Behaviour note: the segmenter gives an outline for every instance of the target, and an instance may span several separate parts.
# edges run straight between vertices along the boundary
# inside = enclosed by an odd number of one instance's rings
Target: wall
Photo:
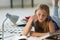
[[[9,7],[10,9],[10,0],[0,0],[0,7]],[[51,4],[51,0],[37,0],[39,1],[35,0],[34,0],[34,4],[37,5],[41,3],[46,3],[50,5]],[[21,0],[13,0],[13,2],[14,8],[15,6],[20,7],[21,5]],[[31,6],[31,0],[24,0],[24,6],[28,6],[26,5],[30,6],[29,5]]]
[[[0,7],[10,7],[10,0],[0,0]]]

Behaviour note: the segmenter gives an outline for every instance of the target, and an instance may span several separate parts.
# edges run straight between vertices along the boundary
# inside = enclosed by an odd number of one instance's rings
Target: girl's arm
[[[51,20],[49,23],[49,30],[51,33],[55,32],[54,24]]]
[[[33,36],[40,37],[46,35],[48,33],[40,33],[32,31],[31,30],[30,35]]]
[[[40,33],[32,31],[30,33],[31,36],[34,36],[38,37],[46,35],[48,32],[46,33]],[[55,32],[54,25],[52,21],[50,21],[49,24],[49,29],[50,33],[51,33]]]
[[[32,21],[32,17],[31,19],[30,17],[23,31],[23,35],[27,36],[27,35],[29,32],[31,28]]]
[[[30,32],[32,25],[32,21],[36,19],[36,16],[34,15],[30,17],[23,31],[23,35],[28,36],[26,35]]]

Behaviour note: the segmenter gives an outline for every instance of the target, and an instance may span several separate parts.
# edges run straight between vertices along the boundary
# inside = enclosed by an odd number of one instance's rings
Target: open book
[[[33,40],[31,39],[37,40],[41,40],[51,36],[60,35],[60,29],[59,31],[52,33],[48,33],[45,35],[41,37],[32,37],[32,35],[29,39],[28,37],[28,40]]]
[[[35,37],[31,36],[29,37],[21,36],[23,37],[19,36],[15,36],[14,35],[13,40],[18,40],[22,38],[22,39],[26,39],[25,38],[29,40],[41,40],[51,36],[58,35],[60,35],[60,29],[59,31],[52,33],[48,33],[45,35],[41,37]]]
[[[58,31],[57,31],[53,33],[48,33],[45,35],[41,37],[40,38],[40,39],[44,39],[51,36],[60,35],[60,30]]]

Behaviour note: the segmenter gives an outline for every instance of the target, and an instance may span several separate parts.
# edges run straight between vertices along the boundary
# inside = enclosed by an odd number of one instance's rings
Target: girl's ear
[[[36,11],[35,14],[36,16]]]
[[[36,18],[37,16],[37,14],[35,13]]]
[[[36,16],[36,13],[33,14]]]

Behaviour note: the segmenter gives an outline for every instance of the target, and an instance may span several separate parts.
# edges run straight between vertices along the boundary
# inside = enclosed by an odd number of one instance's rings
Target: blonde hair
[[[48,14],[48,16],[50,16],[49,12],[50,14],[49,9],[49,8],[46,4],[42,4],[38,6],[37,7],[35,11],[35,13],[40,9],[45,10]]]
[[[44,32],[47,32],[48,30],[48,25],[49,21],[48,17],[50,16],[49,13],[49,7],[47,5],[43,4],[40,5],[36,8],[35,13],[36,15],[36,12],[40,9],[45,10],[47,13],[48,14],[47,17],[46,21],[43,23],[42,28]],[[38,20],[34,23],[35,29],[35,31],[39,29],[38,28],[40,27],[40,22]]]

